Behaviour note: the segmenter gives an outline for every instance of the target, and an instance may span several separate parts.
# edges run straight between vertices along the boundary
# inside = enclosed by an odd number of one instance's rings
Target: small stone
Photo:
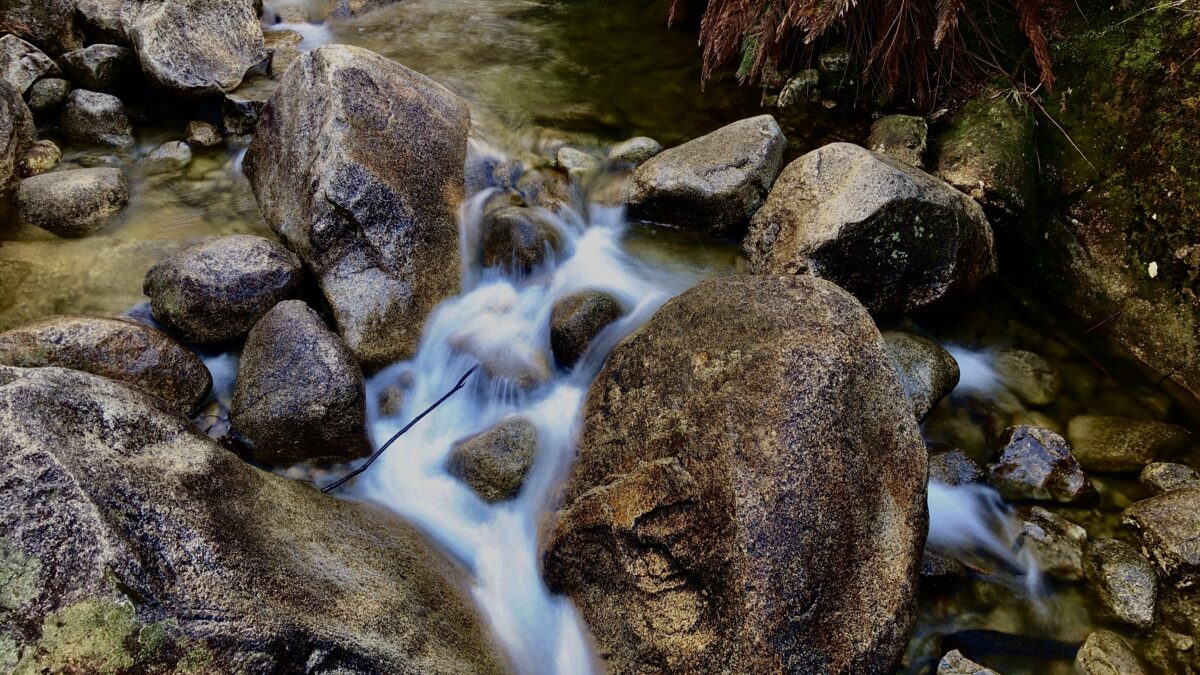
[[[988,466],[990,481],[1005,498],[1045,500],[1065,503],[1078,502],[1095,496],[1093,487],[1073,455],[1065,439],[1048,430],[1032,426],[1014,426],[1005,430],[1000,439],[1002,449],[996,463]]]
[[[1200,541],[1196,538],[1200,529],[1200,488],[1182,488],[1140,501],[1127,508],[1122,515],[1122,524],[1138,539],[1141,549],[1156,566],[1163,581],[1172,583],[1179,588],[1190,588],[1200,581]]]
[[[561,237],[554,225],[544,220],[532,209],[522,207],[509,206],[497,210],[488,216],[484,224],[483,245],[483,265],[527,274],[545,262],[549,256],[561,250]]]
[[[934,583],[951,582],[959,581],[968,577],[969,572],[965,565],[951,557],[934,552],[927,548],[922,556],[920,575],[924,579]]]
[[[108,44],[94,44],[82,49],[63,54],[59,59],[69,79],[82,89],[112,93],[130,83],[131,76],[135,73],[136,60],[132,51],[125,47]]]
[[[1157,495],[1179,489],[1194,487],[1200,487],[1200,476],[1195,469],[1183,464],[1162,462],[1152,462],[1143,469],[1139,477],[1139,482],[1153,494]]]
[[[1098,630],[1089,635],[1077,654],[1075,662],[1076,668],[1082,675],[1148,675],[1138,657],[1123,639],[1114,632],[1106,630]]]
[[[11,34],[0,37],[0,79],[7,81],[20,94],[24,94],[38,79],[46,76],[59,74],[59,68],[50,57],[33,45]]]
[[[813,103],[818,101],[820,97],[820,72],[815,69],[805,69],[787,81],[780,92],[777,101],[778,107],[790,107],[808,103]]]
[[[927,148],[928,124],[924,117],[905,115],[888,115],[874,122],[871,128],[866,148],[917,168],[924,168],[924,154]]]
[[[963,451],[954,447],[948,446],[940,449],[931,450],[929,458],[929,478],[949,486],[980,483],[984,480],[985,474],[981,466]]]
[[[28,103],[30,110],[40,117],[51,115],[60,108],[67,99],[71,90],[71,85],[67,80],[58,78],[45,78],[34,83],[29,90]]]
[[[824,86],[830,88],[839,87],[848,82],[851,58],[849,52],[845,47],[839,46],[831,49],[818,57],[818,70]]]
[[[960,373],[958,364],[950,354],[936,342],[914,334],[897,331],[885,331],[883,335],[890,358],[897,371],[918,420],[925,419],[937,403],[958,384]]]
[[[236,134],[252,133],[257,125],[260,112],[278,86],[278,80],[260,78],[245,83],[225,95],[222,106],[223,122],[227,131]]]
[[[1094,471],[1130,473],[1139,471],[1148,464],[1158,459],[1166,457],[1186,447],[1191,441],[1191,435],[1181,427],[1157,421],[1094,415],[1082,415],[1070,419],[1067,435],[1075,449],[1076,456],[1086,469]]]
[[[60,118],[60,128],[70,143],[81,146],[106,146],[124,148],[133,146],[132,128],[124,106],[120,99],[112,95],[75,88],[69,95]]]
[[[217,127],[209,123],[201,121],[192,121],[188,123],[185,134],[187,143],[193,146],[204,147],[210,147],[215,146],[221,143],[223,139]]]
[[[29,177],[46,173],[57,167],[62,157],[62,151],[50,140],[40,140],[34,142],[19,160],[16,167],[18,175],[22,177]]]
[[[597,162],[596,158],[586,152],[573,148],[565,146],[557,150],[556,157],[556,165],[560,168],[569,172],[578,172],[590,170],[596,166]]]
[[[1062,386],[1061,376],[1049,362],[1038,354],[1024,350],[1006,348],[997,351],[993,365],[1007,388],[1028,405],[1043,406],[1052,403],[1058,395]]]
[[[557,362],[565,368],[572,368],[583,355],[593,340],[605,327],[621,318],[624,312],[619,302],[608,294],[591,291],[585,291],[561,299],[554,305],[550,321],[550,335],[551,347]]]
[[[144,172],[151,174],[178,172],[187,167],[192,158],[192,151],[188,144],[182,141],[169,141],[157,147],[141,160],[140,165]]]
[[[1128,544],[1114,539],[1101,539],[1088,543],[1085,565],[1086,576],[1107,615],[1116,620],[1141,629],[1149,629],[1154,623],[1157,594],[1157,576],[1153,567],[1138,551]]]
[[[1057,578],[1073,581],[1081,580],[1084,576],[1084,550],[1088,537],[1086,530],[1078,525],[1039,506],[1035,506],[1022,511],[1020,532],[1017,538],[1017,543],[1029,550],[1043,572]]]
[[[472,487],[482,498],[491,503],[508,500],[517,496],[536,457],[538,440],[536,427],[529,419],[517,417],[502,422],[490,430],[458,442],[451,450],[448,460],[449,472]]]
[[[957,650],[952,650],[942,657],[937,668],[937,675],[1000,675],[995,671],[985,667],[968,659]]]
[[[614,145],[609,151],[608,158],[611,162],[635,165],[643,163],[663,150],[662,145],[652,138],[646,137],[635,137]]]
[[[17,190],[17,208],[22,218],[32,224],[64,238],[83,237],[104,227],[125,207],[129,199],[128,183],[120,170],[112,168],[94,168],[52,172],[23,179]]]
[[[273,76],[282,75],[292,63],[300,57],[301,53],[298,47],[303,38],[300,34],[292,30],[283,29],[263,31],[265,48],[270,55],[270,71]]]

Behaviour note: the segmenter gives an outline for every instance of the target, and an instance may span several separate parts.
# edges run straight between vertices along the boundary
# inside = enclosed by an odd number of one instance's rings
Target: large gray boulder
[[[108,94],[80,89],[74,89],[68,96],[60,117],[61,131],[71,143],[81,146],[97,146],[121,148],[130,148],[134,143],[131,124],[123,103],[119,98]]]
[[[911,167],[849,143],[833,143],[803,155],[783,169],[765,204],[755,216],[743,247],[755,274],[811,274],[828,279],[849,290],[875,314],[903,314],[964,298],[997,269],[992,231],[978,204],[943,182]]]
[[[0,368],[0,484],[7,486],[0,493],[0,563],[5,581],[0,626],[4,670],[22,674],[79,672],[400,673],[503,673],[506,667],[460,580],[461,572],[408,525],[370,507],[325,496],[313,487],[253,468],[199,432],[165,403],[110,380],[69,370]]]
[[[30,42],[52,56],[84,46],[84,35],[77,21],[75,0],[4,0],[0,5],[0,31],[7,32]]]
[[[251,458],[263,464],[279,464],[306,461],[350,460],[370,452],[365,426],[365,395],[362,371],[340,338],[326,327],[320,316],[300,300],[280,302],[257,322],[247,337],[239,365],[231,412],[234,431],[245,442]]]
[[[64,238],[84,237],[106,226],[128,203],[129,193],[127,180],[118,168],[94,168],[52,172],[23,179],[18,187],[16,197],[18,212],[25,221]]]
[[[299,297],[303,278],[301,264],[296,256],[275,242],[253,235],[231,235],[204,240],[165,257],[153,265],[144,278],[143,291],[150,299],[154,319],[170,328],[188,341],[202,343],[234,339],[247,334],[258,320],[281,301]]]
[[[187,96],[219,95],[237,88],[248,70],[263,61],[267,56],[260,27],[252,0],[126,0],[123,9],[123,22],[144,73],[148,79],[178,95]]]
[[[193,411],[206,399],[212,384],[211,375],[201,360],[162,332],[133,322],[112,318],[85,316],[55,316],[36,320],[0,334],[0,364],[25,368],[40,367],[58,367],[74,369],[117,380],[159,397],[184,415]]]
[[[771,115],[763,115],[733,123],[706,135],[657,154],[639,166],[634,172],[628,200],[630,213],[633,217],[723,236],[741,236],[754,213],[764,202],[782,164],[785,138],[778,124]]]
[[[839,287],[814,277],[737,277],[709,279],[664,305],[644,327],[619,345],[587,394],[580,447],[543,560],[549,587],[572,598],[590,627],[608,672],[766,673],[771,672],[894,673],[914,621],[916,583],[926,531],[926,454],[915,420],[876,326],[859,302]],[[846,420],[854,420],[854,433],[846,433]]]
[[[365,369],[373,370],[413,354],[427,314],[443,299],[458,292],[460,263],[456,213],[463,194],[469,112],[464,102],[434,81],[364,49],[334,45],[312,50],[291,66],[264,110],[244,164],[265,220],[316,274],[340,332]]]
[[[0,192],[4,192],[16,175],[16,165],[33,143],[35,132],[32,116],[20,93],[6,82],[0,80]]]
[[[14,35],[9,34],[0,37],[0,80],[6,81],[20,93],[24,94],[35,81],[45,76],[58,74],[59,70],[54,61],[40,50]]]

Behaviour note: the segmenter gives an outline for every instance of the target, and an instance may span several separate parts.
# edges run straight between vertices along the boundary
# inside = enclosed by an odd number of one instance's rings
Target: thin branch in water
[[[362,473],[387,450],[389,446],[422,419],[463,387],[470,376],[479,366],[472,366],[459,380],[456,385],[392,436],[359,467],[350,472],[333,483],[321,489],[322,493],[329,493]]]

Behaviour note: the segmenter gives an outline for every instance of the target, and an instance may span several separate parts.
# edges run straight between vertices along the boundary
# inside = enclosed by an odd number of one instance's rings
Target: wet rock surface
[[[1154,494],[1160,494],[1183,488],[1200,487],[1200,473],[1189,466],[1182,464],[1159,462],[1154,462],[1147,465],[1142,471],[1139,477],[1139,482]]]
[[[960,373],[958,364],[948,352],[934,341],[918,335],[897,331],[885,331],[883,335],[890,356],[912,405],[914,415],[922,421],[940,400],[954,389],[959,380]]]
[[[755,274],[814,274],[846,288],[875,314],[900,314],[933,307],[964,298],[997,269],[991,229],[979,205],[934,177],[860,147],[845,143],[833,143],[803,155],[784,168],[763,207],[755,216],[742,246]]]
[[[109,380],[69,370],[0,368],[0,483],[11,487],[0,493],[0,523],[4,528],[3,566],[17,570],[17,584],[6,584],[6,631],[20,659],[16,672],[71,672],[84,664],[95,672],[176,672],[199,671],[294,672],[313,669],[343,673],[415,672],[502,673],[508,668],[472,605],[457,568],[408,525],[373,508],[328,497],[308,485],[257,470],[202,435],[164,403]]]
[[[510,272],[516,271],[526,274],[544,263],[562,249],[562,238],[555,226],[533,209],[519,206],[508,206],[494,211],[485,219],[482,249],[482,262],[485,267],[497,267]]]
[[[935,480],[947,485],[960,485],[980,483],[984,480],[985,474],[982,467],[973,459],[960,449],[949,447],[931,449],[929,457],[929,475],[931,480]]]
[[[127,148],[133,145],[132,128],[123,103],[117,97],[107,94],[80,89],[74,89],[68,96],[60,117],[60,128],[70,143],[81,146],[95,146],[119,148]]]
[[[740,236],[754,214],[764,202],[782,163],[785,138],[775,119],[767,114],[734,123],[676,147],[665,150],[639,166],[634,172],[629,197],[629,210],[632,217],[722,236]]]
[[[37,140],[27,149],[16,163],[16,173],[22,177],[29,177],[46,173],[56,168],[62,157],[62,151],[50,140]]]
[[[609,149],[608,160],[615,163],[637,165],[645,162],[662,151],[663,147],[659,142],[651,138],[642,136],[629,139],[616,144]]]
[[[121,170],[112,168],[93,168],[52,172],[23,179],[17,189],[16,202],[19,213],[25,221],[61,237],[68,238],[84,237],[104,227],[124,209],[129,199],[128,183]]]
[[[1182,587],[1192,586],[1200,580],[1200,548],[1196,544],[1196,533],[1200,531],[1200,488],[1185,488],[1140,501],[1127,508],[1122,515],[1122,523],[1137,538],[1142,550],[1154,564],[1161,580]]]
[[[66,101],[72,88],[68,81],[60,78],[46,78],[36,82],[30,87],[28,95],[28,105],[31,111],[41,119],[54,117],[57,112]]]
[[[1007,428],[1000,437],[1001,449],[995,463],[988,466],[989,481],[1006,499],[1027,499],[1063,502],[1085,502],[1095,499],[1094,488],[1072,453],[1069,444],[1060,436],[1048,430],[1033,426],[1021,425]]]
[[[160,331],[128,321],[110,318],[81,316],[55,316],[37,320],[0,334],[0,364],[24,368],[47,367],[68,368],[120,381],[160,398],[182,414],[191,413],[207,397],[212,384],[210,373],[199,358]]]
[[[550,320],[550,344],[556,360],[563,367],[572,368],[583,355],[594,339],[603,329],[623,316],[624,310],[616,299],[605,293],[585,291],[562,298],[554,305]]]
[[[639,331],[618,346],[589,392],[579,453],[543,561],[550,588],[571,596],[592,630],[607,670],[617,673],[640,672],[650,667],[679,672],[885,672],[895,667],[914,619],[914,593],[926,526],[926,459],[915,421],[877,329],[860,304],[838,287],[813,277],[740,277],[707,280],[668,303]],[[841,434],[841,420],[858,419],[856,434]]]
[[[1082,465],[1088,470],[1112,472],[1136,472],[1157,459],[1165,459],[1191,443],[1191,435],[1185,430],[1175,425],[1149,420],[1141,420],[1109,416],[1081,415],[1071,419],[1068,428],[1068,436]]]
[[[1048,405],[1054,401],[1062,389],[1062,378],[1058,371],[1042,356],[1027,350],[1006,348],[997,351],[994,363],[996,369],[1006,387],[1025,403],[1034,406]]]
[[[1016,543],[1030,550],[1041,571],[1053,577],[1071,581],[1084,579],[1084,548],[1088,539],[1086,529],[1039,506],[1034,506],[1021,511],[1021,530]]]
[[[508,500],[517,496],[536,458],[538,445],[537,428],[527,418],[513,418],[501,422],[494,428],[461,441],[454,445],[447,460],[450,473],[472,487],[481,498],[492,503]]]
[[[1108,616],[1115,620],[1142,629],[1151,628],[1155,619],[1155,608],[1158,591],[1158,580],[1153,566],[1136,549],[1124,542],[1111,539],[1100,539],[1088,543],[1085,568],[1088,581]]]
[[[303,276],[300,260],[287,249],[265,238],[251,235],[230,235],[206,240],[185,248],[160,260],[146,274],[143,290],[150,299],[154,318],[189,341],[203,343],[231,340],[245,335],[262,316],[282,301],[299,297]]]
[[[459,256],[456,211],[462,199],[469,113],[464,102],[433,81],[363,49],[329,45],[303,55],[288,71],[265,109],[244,164],[265,220],[317,275],[342,337],[366,370],[375,369],[413,354],[426,315],[439,301],[459,291]]]
[[[291,300],[279,303],[258,321],[247,337],[240,361],[231,409],[234,432],[244,440],[251,458],[266,465],[305,461],[322,462],[354,459],[370,452],[365,426],[365,395],[362,371],[340,338],[327,327],[318,314],[301,301]]]

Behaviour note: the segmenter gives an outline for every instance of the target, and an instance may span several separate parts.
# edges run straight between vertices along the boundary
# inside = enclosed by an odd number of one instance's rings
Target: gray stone
[[[1200,531],[1200,488],[1183,488],[1137,502],[1125,510],[1122,515],[1122,524],[1137,537],[1142,551],[1156,566],[1160,579],[1181,588],[1190,588],[1200,581],[1200,541],[1195,534]]]
[[[952,650],[943,656],[937,667],[937,675],[1001,675],[996,671],[985,667],[968,659],[957,650]]]
[[[65,103],[72,88],[68,81],[60,78],[45,78],[34,83],[29,89],[28,104],[32,112],[39,116],[50,117]]]
[[[952,391],[959,381],[959,366],[952,356],[936,342],[914,334],[897,331],[888,331],[883,334],[888,351],[910,401],[915,416],[920,420],[925,419],[941,399]]]
[[[59,74],[59,69],[53,60],[36,47],[14,35],[8,34],[0,37],[0,78],[6,81],[21,94],[25,93],[35,81],[46,76]]]
[[[286,72],[287,68],[301,56],[299,45],[304,38],[295,31],[285,29],[264,31],[264,45],[270,56],[270,71],[273,76],[279,76]]]
[[[550,340],[551,348],[557,362],[565,368],[572,368],[583,355],[594,339],[603,329],[623,316],[624,312],[619,302],[609,294],[593,291],[584,291],[563,298],[556,302],[550,317]]]
[[[928,124],[923,116],[897,115],[884,116],[872,124],[866,147],[874,152],[888,156],[905,164],[918,168],[924,168],[924,155],[927,148]]]
[[[129,202],[128,184],[122,172],[114,168],[91,168],[60,171],[35,176],[22,180],[17,190],[16,203],[21,217],[27,222],[64,238],[84,237],[106,226]]]
[[[281,245],[264,238],[251,235],[229,235],[199,242],[161,259],[146,273],[143,290],[151,300],[151,309],[155,320],[175,331],[186,340],[201,343],[217,342],[242,337],[270,310],[282,301],[299,297],[302,285],[302,271],[299,259]]]
[[[17,175],[24,178],[46,173],[57,167],[62,157],[62,151],[50,140],[37,140],[29,147],[17,162],[16,169]]]
[[[245,168],[266,221],[316,274],[340,332],[365,369],[372,370],[413,355],[426,315],[442,300],[459,292],[458,206],[463,197],[469,111],[463,101],[433,81],[366,50],[345,46],[326,46],[307,53],[289,69],[265,110],[245,159]]]
[[[1152,462],[1143,469],[1139,477],[1139,482],[1153,494],[1157,495],[1179,489],[1193,487],[1200,487],[1200,476],[1194,468],[1183,464],[1160,462]]]
[[[1000,437],[1001,450],[995,464],[988,465],[989,480],[1006,499],[1032,499],[1070,503],[1094,499],[1096,491],[1071,452],[1071,448],[1062,437],[1048,430],[1033,426],[1021,425],[1007,428]]]
[[[1071,581],[1084,579],[1084,548],[1088,539],[1086,529],[1039,506],[1035,506],[1020,512],[1021,527],[1015,543],[1030,551],[1041,572],[1053,577]]]
[[[763,202],[777,175],[782,162],[785,138],[774,118],[766,114],[730,124],[711,133],[660,153],[635,169],[629,196],[629,210],[632,217],[720,235],[740,235]]]
[[[108,44],[94,44],[82,49],[63,54],[60,59],[67,76],[78,88],[111,93],[130,85],[130,78],[135,72],[136,60],[132,51],[125,47]]]
[[[187,143],[193,146],[202,147],[212,147],[220,144],[223,139],[219,131],[214,125],[201,121],[192,121],[187,124],[185,134]]]
[[[977,462],[960,449],[949,447],[930,450],[929,460],[929,475],[931,480],[935,480],[947,485],[959,485],[981,483],[986,475]]]
[[[1088,543],[1085,567],[1088,581],[1099,600],[1107,616],[1140,629],[1148,629],[1153,625],[1155,618],[1155,608],[1158,591],[1157,576],[1153,567],[1138,551],[1128,544],[1114,539],[1100,539]]]
[[[875,314],[903,314],[963,299],[997,269],[991,229],[979,205],[943,182],[906,165],[849,143],[833,143],[803,155],[784,169],[761,210],[755,215],[743,247],[755,274],[811,274],[831,280],[850,291]]]
[[[558,167],[569,172],[583,172],[593,169],[598,164],[598,160],[590,154],[578,149],[565,146],[558,149],[555,158],[555,162]]]
[[[483,223],[482,262],[485,267],[498,267],[507,271],[528,274],[562,249],[562,237],[553,223],[549,222],[533,209],[516,206],[511,206],[498,209],[487,215]]]
[[[78,89],[70,92],[60,117],[60,128],[70,143],[81,146],[104,146],[120,148],[127,148],[133,145],[132,128],[123,103],[116,97],[108,94]]]
[[[262,31],[250,0],[127,0],[123,7],[123,21],[144,73],[149,80],[181,96],[207,96],[224,94],[238,87],[247,71],[267,58]]]
[[[643,163],[664,150],[662,145],[654,139],[645,136],[631,138],[614,145],[609,149],[608,158],[611,162],[624,164],[637,165]]]
[[[804,69],[785,83],[779,94],[777,103],[781,107],[790,107],[818,101],[820,97],[820,72],[815,69]]]
[[[82,21],[84,31],[92,42],[122,45],[128,45],[129,42],[122,19],[122,8],[125,0],[74,0],[79,17]]]
[[[7,190],[11,181],[17,177],[17,164],[34,141],[35,130],[31,114],[20,93],[5,81],[0,80],[0,192]]]
[[[1119,635],[1111,631],[1101,629],[1090,634],[1076,655],[1075,666],[1081,675],[1149,675],[1135,653]]]
[[[1086,469],[1094,471],[1134,473],[1139,471],[1148,464],[1158,459],[1167,457],[1191,444],[1191,436],[1184,428],[1161,422],[1108,416],[1082,415],[1071,419],[1068,425],[1068,437],[1074,447],[1077,458]]]
[[[149,174],[176,173],[186,168],[192,159],[192,151],[188,144],[182,141],[170,141],[160,145],[149,153],[138,164],[144,172]]]
[[[83,47],[84,36],[76,21],[76,11],[75,0],[6,0],[0,4],[0,26],[15,36],[28,41],[52,56]]]
[[[537,428],[527,418],[514,418],[504,421],[489,430],[458,442],[451,450],[448,460],[448,468],[450,473],[472,487],[483,499],[491,503],[501,502],[517,496],[536,458],[538,443]]]
[[[811,277],[730,276],[706,280],[665,304],[643,327],[618,346],[591,387],[584,408],[580,446],[543,558],[549,588],[571,598],[590,627],[608,672],[751,673],[796,672],[894,672],[915,621],[915,593],[926,530],[926,456],[917,425],[872,319],[856,300],[836,285]],[[854,433],[846,433],[846,419],[854,419]]]
[[[25,368],[42,367],[59,367],[82,371],[119,381],[160,398],[182,414],[193,412],[207,397],[212,384],[210,373],[201,360],[162,332],[133,322],[111,318],[84,316],[54,316],[36,320],[0,334],[0,364]]]

